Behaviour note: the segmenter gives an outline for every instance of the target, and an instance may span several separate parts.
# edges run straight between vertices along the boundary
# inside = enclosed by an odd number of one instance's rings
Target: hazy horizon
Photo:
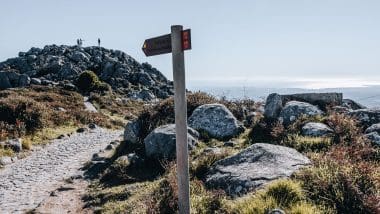
[[[174,1],[152,2],[144,0],[131,2],[118,0],[106,1],[73,0],[61,1],[35,0],[3,0],[0,11],[2,34],[0,38],[0,62],[17,55],[18,51],[27,51],[33,46],[42,48],[46,44],[74,45],[78,38],[84,39],[84,46],[96,45],[97,38],[101,38],[103,47],[122,50],[141,62],[148,62],[158,69],[171,80],[172,77],[171,58],[169,54],[146,58],[141,50],[142,42],[148,38],[169,33],[171,24],[182,24],[186,28],[191,28],[193,49],[186,52],[187,85],[201,85],[229,86],[240,85],[254,86],[261,85],[266,86],[316,88],[343,87],[357,87],[380,84],[380,61],[378,57],[380,53],[380,2],[373,0],[300,1],[290,0],[285,2],[263,1]]]

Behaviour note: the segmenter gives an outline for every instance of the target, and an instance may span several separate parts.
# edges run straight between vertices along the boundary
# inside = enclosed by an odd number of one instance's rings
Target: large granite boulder
[[[175,124],[164,125],[159,127],[155,129],[144,139],[145,151],[147,158],[167,159],[171,159],[175,158],[176,154],[176,139]],[[188,141],[189,149],[192,149],[196,144],[199,136],[198,132],[189,127],[188,128]]]
[[[298,152],[294,149],[282,146],[262,143],[256,143],[235,155],[222,160],[217,161],[211,168],[206,177],[206,185],[211,188],[216,189],[223,189],[229,196],[238,196],[254,190],[274,180],[291,176],[297,170],[306,165],[310,164],[310,160]]]
[[[295,101],[291,101],[287,103],[286,104],[280,113],[280,117],[279,115],[280,120],[282,120],[284,125],[288,125],[295,121],[298,118],[303,115],[308,116],[314,116],[321,115],[324,113],[316,106],[312,105],[308,103]]]
[[[244,131],[244,127],[224,105],[220,104],[206,104],[196,108],[193,112],[191,116],[189,117],[188,122],[189,126],[199,131],[205,131],[211,137],[219,139],[229,139],[233,137],[238,135]]]
[[[360,109],[349,112],[349,115],[357,119],[361,125],[362,125],[366,128],[374,124],[380,123],[380,108],[370,108],[368,109]]]
[[[273,93],[269,95],[266,100],[264,114],[265,118],[269,120],[276,120],[278,117],[282,109],[283,105],[282,99],[281,95],[280,95],[276,93]]]
[[[28,75],[16,73],[15,71],[0,71],[0,89],[4,89],[18,87],[24,87],[30,85],[30,79]]]
[[[310,123],[306,123],[302,128],[302,135],[306,136],[317,137],[325,137],[330,135],[334,133],[334,131],[328,126],[326,124],[313,122],[308,122]]]

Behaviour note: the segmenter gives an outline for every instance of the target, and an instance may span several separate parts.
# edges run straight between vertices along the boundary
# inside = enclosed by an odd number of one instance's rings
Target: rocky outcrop
[[[283,107],[283,103],[281,95],[277,94],[278,93],[273,93],[268,96],[266,100],[265,107],[264,115],[266,119],[273,120],[277,119]]]
[[[342,106],[347,108],[351,110],[365,109],[367,108],[363,105],[353,100],[349,99],[343,99],[343,101]]]
[[[365,137],[371,141],[375,144],[379,146],[380,146],[380,123],[376,124],[374,124],[369,127],[365,130]]]
[[[317,106],[321,109],[325,110],[327,108],[325,107],[342,105],[343,99],[343,94],[341,93],[301,93],[297,94],[281,95],[284,106],[287,102],[292,101],[296,101],[309,103]]]
[[[295,121],[298,118],[303,115],[308,116],[312,116],[321,115],[324,113],[316,106],[312,105],[308,103],[295,101],[291,101],[287,103],[286,104],[280,113],[279,119],[282,121],[284,125],[288,125]]]
[[[144,139],[145,151],[147,158],[167,159],[171,159],[175,158],[176,152],[176,139],[175,124],[164,125],[159,127],[155,129]],[[199,134],[194,130],[188,127],[188,141],[189,149],[191,149],[196,145]]]
[[[206,104],[196,108],[191,115],[188,120],[189,126],[199,131],[203,131],[207,133],[211,137],[219,139],[228,139],[238,135],[244,131],[244,127],[224,105],[220,104]]]
[[[216,189],[223,189],[229,196],[238,196],[254,190],[274,180],[288,177],[301,167],[310,164],[310,160],[298,152],[294,149],[276,145],[260,143],[256,143],[235,155],[216,162],[211,168],[206,177],[206,185],[211,188]]]
[[[337,106],[342,105],[343,101],[342,97],[343,97],[342,93],[303,93],[297,94],[281,95],[274,93],[268,96],[266,100],[265,106],[265,110],[264,115],[266,120],[269,121],[277,120],[280,114],[283,109],[289,102],[293,101],[297,101],[303,103],[307,103],[316,106],[320,109],[325,110],[329,107]]]
[[[334,133],[334,132],[331,128],[324,124],[323,123],[309,122],[302,127],[302,135],[306,136],[317,137],[325,137],[330,135]]]
[[[365,133],[369,133],[374,132],[380,133],[380,123],[376,124],[374,124],[369,127],[365,130]]]
[[[371,109],[362,109],[356,110],[349,112],[349,115],[357,119],[360,123],[362,125],[366,128],[374,124],[380,123],[380,110],[378,107],[377,109],[373,108]]]
[[[32,48],[26,52],[20,52],[18,57],[12,58],[0,63],[0,88],[22,87],[30,84],[31,78],[33,84],[40,84],[47,85],[67,81],[73,84],[81,73],[85,70],[91,70],[95,72],[101,80],[107,83],[116,91],[120,93],[125,94],[132,99],[136,99],[147,100],[157,98],[166,98],[173,94],[173,84],[160,72],[147,63],[140,64],[130,56],[123,52],[118,50],[111,50],[99,47],[87,47],[83,48],[78,46],[54,45],[47,45],[43,49],[37,48]]]
[[[368,139],[373,143],[378,146],[380,146],[380,134],[377,132],[372,132],[367,134],[364,136]]]
[[[29,85],[31,80],[30,80],[29,76],[28,76],[24,74],[20,74],[14,71],[0,71],[0,89],[4,89],[16,87],[24,87]]]
[[[136,119],[132,121],[127,123],[127,124],[124,131],[124,140],[131,143],[135,143],[139,142],[139,137],[141,129],[141,127],[139,121]]]

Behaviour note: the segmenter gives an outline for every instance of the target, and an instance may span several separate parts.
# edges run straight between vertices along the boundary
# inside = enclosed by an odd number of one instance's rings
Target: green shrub
[[[339,213],[375,213],[379,211],[380,178],[379,173],[380,169],[377,162],[373,163],[367,161],[363,161],[361,154],[357,154],[349,148],[341,146],[332,149],[329,153],[322,155],[316,155],[314,158],[314,166],[310,168],[306,168],[295,175],[295,178],[303,182],[303,187],[308,194],[309,198],[319,205],[324,206]]]
[[[263,119],[260,121],[254,126],[252,128],[248,135],[248,137],[252,143],[260,143],[265,142],[269,143],[276,142],[277,140],[272,134],[272,127],[273,125],[268,123]]]
[[[300,211],[307,210],[311,210],[316,211],[313,213],[321,213],[319,209],[314,205],[307,201],[303,191],[300,183],[285,179],[286,180],[279,180],[272,183],[263,189],[258,191],[254,195],[246,196],[245,198],[235,201],[233,205],[233,213],[244,214],[265,214],[274,209],[281,209],[288,213],[293,213],[293,211]]]
[[[178,213],[178,194],[177,196],[178,189],[176,173],[176,167],[173,163],[167,170],[167,173],[161,181],[159,185],[153,192],[151,196],[151,200],[149,203],[149,208],[147,213]],[[191,181],[190,186],[190,191],[191,209],[193,213],[223,213],[223,202],[226,198],[222,192],[213,192],[206,190],[202,182],[196,179]]]
[[[0,100],[0,121],[4,122],[3,127],[4,129],[5,124],[9,124],[9,127],[13,126],[13,129],[17,130],[18,129],[25,126],[26,131],[30,133],[39,129],[43,127],[46,122],[48,111],[46,107],[37,102],[32,99],[20,96],[16,96],[14,97],[8,97]]]
[[[202,180],[204,179],[206,174],[210,168],[215,162],[224,158],[228,156],[228,153],[226,152],[223,152],[219,153],[207,153],[202,155],[198,157],[191,163],[190,168],[190,174],[196,178],[200,180]]]
[[[102,113],[86,112],[83,102],[83,98],[79,93],[62,89],[58,87],[53,88],[44,86],[32,86],[27,88],[19,88],[8,90],[4,90],[0,91],[0,140],[8,138],[21,137],[28,135],[34,135],[38,131],[45,128],[52,128],[60,126],[86,125],[89,123],[95,123],[100,126],[111,128],[120,126],[115,119],[111,119]],[[63,111],[59,109],[64,109]]]
[[[85,72],[81,73],[76,82],[77,87],[83,92],[100,91],[109,91],[110,89],[109,85],[105,83],[100,81],[97,75],[92,71],[83,71]]]
[[[304,199],[305,197],[301,187],[300,184],[293,181],[287,180],[279,180],[267,186],[265,194],[264,193],[263,197],[271,197],[275,199],[277,204],[278,204],[282,207],[290,207],[291,205],[296,203]]]
[[[332,112],[331,113],[326,120],[326,122],[329,126],[333,128],[335,133],[335,140],[334,138],[335,143],[348,144],[350,144],[354,142],[361,141],[362,133],[363,133],[356,120],[346,115],[338,113]]]
[[[316,137],[302,136],[295,134],[297,135],[288,135],[286,139],[283,140],[282,144],[285,146],[293,148],[300,152],[314,152],[327,151],[328,149],[333,143],[332,139],[327,137]]]

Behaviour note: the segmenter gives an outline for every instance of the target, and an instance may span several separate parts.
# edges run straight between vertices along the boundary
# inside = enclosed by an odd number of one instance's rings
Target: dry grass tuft
[[[288,213],[310,213],[310,211],[314,211],[311,213],[322,213],[320,209],[316,206],[307,201],[304,193],[301,187],[300,183],[289,180],[278,180],[268,185],[268,186],[252,195],[249,195],[241,199],[234,201],[232,205],[232,213],[241,214],[264,214],[269,212],[274,209],[281,209]],[[302,212],[307,211],[309,212]]]

